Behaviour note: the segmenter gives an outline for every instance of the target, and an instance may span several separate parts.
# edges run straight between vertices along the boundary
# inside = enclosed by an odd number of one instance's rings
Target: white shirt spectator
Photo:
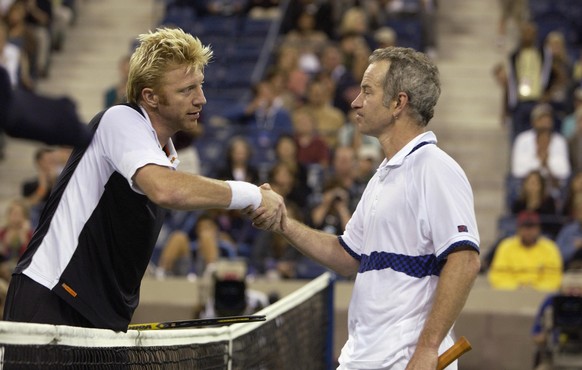
[[[560,134],[556,132],[552,133],[548,149],[547,165],[545,167],[537,154],[537,135],[533,128],[518,134],[513,145],[511,171],[512,175],[517,178],[522,178],[532,171],[537,170],[541,171],[545,175],[550,175],[557,179],[564,180],[568,178],[571,172],[568,156],[568,147],[565,138]]]

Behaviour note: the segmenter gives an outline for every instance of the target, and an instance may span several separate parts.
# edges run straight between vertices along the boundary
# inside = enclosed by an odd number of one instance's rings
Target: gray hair
[[[384,91],[384,104],[387,106],[391,100],[396,99],[399,92],[405,92],[408,96],[408,103],[411,117],[422,126],[426,126],[433,116],[435,107],[441,92],[438,69],[434,64],[426,55],[411,48],[395,47],[389,47],[381,49],[376,49],[369,58],[370,64],[380,61],[387,61],[391,63],[386,74],[383,87]]]

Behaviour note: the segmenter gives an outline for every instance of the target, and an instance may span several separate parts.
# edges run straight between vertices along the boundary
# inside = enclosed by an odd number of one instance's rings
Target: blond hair
[[[188,72],[192,69],[203,71],[204,67],[211,61],[212,53],[210,47],[202,45],[200,40],[178,28],[159,28],[154,32],[145,33],[138,36],[139,45],[131,56],[130,61],[128,81],[126,91],[129,103],[139,104],[141,93],[144,88],[158,88],[164,75],[168,70],[180,66],[188,65]]]

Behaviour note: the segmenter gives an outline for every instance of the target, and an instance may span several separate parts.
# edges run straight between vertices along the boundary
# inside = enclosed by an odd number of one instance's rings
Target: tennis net
[[[0,369],[230,369],[331,369],[333,361],[333,274],[325,273],[301,288],[257,313],[266,316],[266,321],[208,328],[143,331],[129,330],[126,334],[109,330],[10,322],[0,322]]]

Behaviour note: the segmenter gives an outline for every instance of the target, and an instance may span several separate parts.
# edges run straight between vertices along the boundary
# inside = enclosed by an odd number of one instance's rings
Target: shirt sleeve
[[[150,122],[133,108],[121,105],[110,108],[103,116],[96,134],[105,159],[112,165],[115,170],[125,177],[132,188],[139,193],[142,193],[133,182],[133,177],[138,169],[148,164],[153,164],[173,168],[172,164],[161,147]]]
[[[424,178],[421,184],[425,204],[424,208],[428,222],[426,233],[431,237],[437,258],[443,258],[457,247],[472,247],[479,253],[479,237],[474,207],[474,201],[471,187],[465,174],[458,164],[444,153],[435,147],[431,152],[424,154],[431,159],[425,161],[422,169]]]

